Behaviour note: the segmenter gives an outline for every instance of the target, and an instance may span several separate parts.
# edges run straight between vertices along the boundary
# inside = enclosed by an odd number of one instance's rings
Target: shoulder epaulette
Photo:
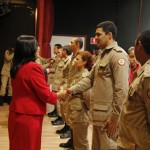
[[[115,50],[117,52],[122,52],[122,50],[118,49],[112,49]]]

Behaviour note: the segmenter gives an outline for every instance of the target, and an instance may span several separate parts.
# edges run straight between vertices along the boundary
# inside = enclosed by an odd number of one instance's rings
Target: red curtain
[[[36,33],[36,37],[39,43],[41,51],[40,52],[41,56],[46,58],[50,57],[51,51],[50,43],[53,31],[54,14],[54,5],[53,0],[38,0],[37,3],[37,18]]]

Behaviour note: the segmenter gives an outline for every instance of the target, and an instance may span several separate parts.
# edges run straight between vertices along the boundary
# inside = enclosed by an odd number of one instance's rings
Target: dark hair
[[[92,54],[88,51],[82,51],[80,52],[76,55],[81,55],[82,60],[85,61],[86,61],[85,68],[88,68],[86,69],[91,70],[92,64]]]
[[[62,45],[60,44],[55,44],[54,46],[58,47],[57,48],[57,49],[62,48]]]
[[[76,39],[75,37],[75,41],[77,44],[78,42],[81,50],[83,46],[83,39],[81,37],[77,37]]]
[[[136,42],[140,41],[143,47],[145,52],[150,56],[150,30],[145,30],[139,34],[137,38]]]
[[[110,31],[112,33],[114,41],[116,39],[117,35],[117,28],[115,24],[113,23],[115,22],[109,21],[104,21],[106,22],[102,22],[97,25],[97,28],[103,28],[103,30],[107,35]]]
[[[22,35],[18,37],[15,44],[14,51],[14,57],[12,63],[12,67],[10,72],[11,76],[11,78],[15,78],[15,76],[19,68],[24,64],[29,62],[30,61],[35,61],[36,57],[35,59],[35,54],[37,50],[38,46],[37,40],[36,40],[34,36],[28,35]]]
[[[63,45],[63,50],[65,50],[67,54],[67,55],[71,55],[72,53],[73,52],[69,49],[69,45],[65,45],[64,47]]]

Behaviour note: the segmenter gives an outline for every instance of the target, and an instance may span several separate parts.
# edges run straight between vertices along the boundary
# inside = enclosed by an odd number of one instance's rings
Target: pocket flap
[[[82,106],[74,105],[70,105],[70,109],[73,110],[82,110]]]
[[[106,105],[94,104],[93,109],[96,110],[107,111],[108,110],[108,106]]]
[[[106,67],[107,63],[103,62],[100,62],[99,65],[99,67]]]
[[[119,147],[120,147],[127,150],[135,150],[136,146],[136,145],[137,144],[133,143],[127,139],[123,137],[122,138],[118,137],[117,142]]]

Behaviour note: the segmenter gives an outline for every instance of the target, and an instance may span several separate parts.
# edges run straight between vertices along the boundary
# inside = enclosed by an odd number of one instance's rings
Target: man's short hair
[[[110,31],[111,32],[114,40],[116,40],[117,34],[117,28],[115,24],[113,23],[115,22],[109,21],[104,21],[106,22],[102,22],[97,25],[97,28],[103,28],[103,30],[107,35]]]
[[[56,44],[53,46],[57,46],[58,49],[63,47],[62,46],[61,44]]]
[[[75,41],[77,44],[78,42],[81,50],[83,46],[83,39],[81,37],[77,37],[76,39],[75,37]]]
[[[69,45],[65,45],[64,47],[63,45],[63,50],[65,50],[67,54],[67,55],[71,55],[72,53],[73,52],[69,49]]]
[[[149,30],[145,30],[138,35],[136,42],[140,41],[143,47],[145,52],[150,56],[150,30],[148,29]]]

